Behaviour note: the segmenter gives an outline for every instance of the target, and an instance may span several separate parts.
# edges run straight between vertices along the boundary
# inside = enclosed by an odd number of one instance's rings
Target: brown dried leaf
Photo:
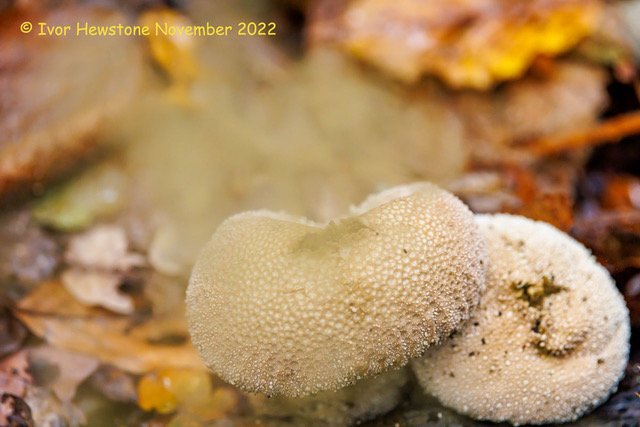
[[[620,272],[631,267],[640,268],[640,210],[623,210],[621,211],[598,211],[578,218],[572,230],[572,234],[594,252],[600,262],[612,272]]]
[[[602,70],[594,67],[572,62],[558,62],[551,64],[543,74],[529,77],[505,85],[488,96],[478,93],[466,92],[455,95],[455,100],[458,112],[467,129],[467,136],[474,160],[479,163],[496,163],[533,161],[540,155],[531,150],[525,150],[524,142],[547,135],[554,135],[579,129],[588,128],[596,123],[599,114],[607,102],[606,77]]]
[[[105,25],[126,22],[126,18],[112,11],[100,8],[72,6],[53,10],[43,15],[36,11],[22,13],[4,14],[0,19],[0,196],[31,189],[33,185],[61,174],[94,149],[97,143],[95,137],[101,125],[132,99],[140,82],[142,67],[142,54],[134,39],[122,37],[45,37],[37,35],[37,24],[28,36],[19,32],[22,21],[45,22],[51,25],[72,25],[83,21]]]
[[[609,210],[617,210],[640,209],[640,178],[630,175],[617,174],[608,177],[600,202],[603,208]]]
[[[504,212],[522,215],[537,220],[548,222],[565,231],[569,230],[573,223],[573,209],[574,205],[573,190],[577,177],[577,171],[581,163],[574,159],[565,158],[526,166],[504,164],[489,170],[481,170],[470,172],[449,183],[446,188],[454,193],[469,205],[474,212],[491,213]]]
[[[196,351],[188,341],[179,345],[155,344],[148,338],[153,334],[162,334],[161,319],[155,319],[139,326],[132,325],[129,317],[112,314],[100,309],[87,307],[77,302],[58,282],[46,282],[20,301],[15,311],[17,317],[26,324],[31,331],[54,346],[98,358],[101,362],[111,364],[129,372],[138,373],[168,367],[205,369]]]
[[[561,189],[550,192],[543,192],[537,195],[531,202],[511,211],[512,213],[524,216],[535,220],[547,222],[564,231],[568,231],[572,226],[574,221],[573,212],[573,197],[569,194]]]
[[[8,309],[0,309],[0,359],[19,350],[28,333],[25,327],[20,322],[19,323]]]

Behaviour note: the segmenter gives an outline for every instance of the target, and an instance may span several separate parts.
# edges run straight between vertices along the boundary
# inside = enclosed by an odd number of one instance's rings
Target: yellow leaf
[[[474,0],[440,1],[410,0],[399,2],[392,0],[356,0],[349,3],[338,16],[321,16],[312,26],[311,35],[317,40],[333,39],[354,55],[379,67],[397,78],[412,83],[425,74],[435,74],[451,86],[486,89],[499,82],[520,77],[539,55],[553,56],[569,50],[595,29],[600,14],[601,4],[596,0]]]
[[[168,368],[144,375],[138,383],[138,403],[141,408],[148,411],[153,410],[165,414],[180,411],[174,420],[173,424],[184,425],[194,420],[211,420],[221,418],[237,407],[238,395],[237,391],[225,388],[212,389],[211,378],[207,373],[200,370]]]
[[[150,32],[147,37],[151,55],[154,60],[168,76],[174,84],[170,91],[171,98],[182,103],[188,103],[187,89],[198,74],[198,67],[194,52],[196,38],[182,35],[178,33],[172,34],[166,31],[167,28],[185,27],[191,25],[190,20],[185,16],[171,9],[165,8],[156,8],[144,12],[140,18],[140,24],[150,28]]]

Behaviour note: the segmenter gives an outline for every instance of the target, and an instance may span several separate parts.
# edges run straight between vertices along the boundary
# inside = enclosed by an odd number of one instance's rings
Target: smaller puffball
[[[403,397],[409,377],[407,367],[398,370],[394,370],[356,382],[355,384],[336,391],[325,391],[307,397],[295,398],[282,396],[270,398],[263,395],[250,395],[249,400],[254,412],[258,415],[277,420],[294,418],[302,425],[317,425],[348,426],[375,418],[391,411],[399,404]]]
[[[439,347],[427,351],[424,357],[413,362],[414,371],[425,391],[437,397],[444,405],[477,419],[524,424],[560,423],[574,420],[601,403],[615,390],[627,364],[630,332],[629,315],[623,299],[609,274],[581,244],[548,224],[510,215],[480,215],[475,218],[485,239],[489,260],[487,288],[476,311],[462,330]]]

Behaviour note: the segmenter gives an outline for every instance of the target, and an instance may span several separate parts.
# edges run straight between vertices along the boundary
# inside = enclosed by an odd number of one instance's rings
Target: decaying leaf
[[[125,203],[127,182],[123,172],[113,165],[106,164],[91,169],[85,173],[75,177],[73,181],[52,190],[39,200],[33,210],[34,218],[40,223],[48,227],[61,231],[74,231],[81,230],[89,226],[96,220],[110,217],[122,209]]]
[[[124,229],[116,225],[99,225],[81,234],[76,235],[70,239],[65,255],[65,260],[71,265],[88,269],[112,271],[127,271],[134,267],[139,267],[145,264],[144,256],[129,251],[129,243]]]
[[[132,298],[119,290],[122,280],[121,275],[116,273],[95,271],[88,271],[76,268],[71,268],[66,270],[62,273],[60,278],[66,289],[73,295],[75,299],[83,304],[90,306],[101,306],[117,313],[126,314],[131,314],[134,310],[134,304]]]
[[[226,387],[221,387],[213,390],[206,398],[187,405],[180,409],[170,423],[168,427],[198,426],[210,424],[213,421],[224,419],[236,413],[241,399],[241,395],[238,390]]]
[[[152,32],[147,37],[149,49],[154,60],[170,78],[173,84],[173,92],[174,98],[178,103],[189,104],[188,89],[198,73],[198,65],[194,52],[197,39],[193,37],[184,37],[179,34],[172,35]],[[154,8],[144,12],[139,19],[139,23],[154,29],[156,24],[172,26],[187,26],[192,24],[188,17],[174,10],[167,8]]]
[[[448,183],[445,187],[462,199],[475,213],[490,213],[507,212],[550,223],[562,230],[568,231],[573,224],[574,219],[573,214],[574,204],[573,189],[577,182],[578,170],[581,164],[579,156],[575,156],[522,166],[518,164],[501,164],[490,168],[471,171]]]
[[[181,238],[180,233],[180,227],[168,221],[164,221],[158,228],[154,234],[149,247],[149,253],[148,255],[150,264],[159,272],[173,276],[189,271],[192,261],[189,257],[182,249],[180,243]]]
[[[62,402],[71,402],[75,395],[77,387],[95,371],[99,363],[95,357],[91,357],[64,350],[51,346],[47,345],[29,349],[29,355],[30,363],[36,365],[52,365],[56,370],[56,375],[48,385]]]
[[[10,427],[33,427],[34,424],[30,408],[23,399],[4,391],[0,396],[0,425]]]
[[[28,36],[18,31],[22,22],[46,22],[50,25],[75,25],[79,22],[107,25],[126,22],[126,18],[115,11],[93,7],[70,6],[47,12],[3,13],[0,24],[0,193],[6,201],[6,196],[21,191],[41,188],[41,183],[59,175],[73,166],[96,147],[98,142],[95,137],[101,126],[132,99],[140,82],[142,67],[142,54],[133,38],[121,37],[39,37],[37,25]]]
[[[139,406],[146,411],[154,411],[161,414],[177,413],[169,425],[176,427],[192,425],[196,426],[203,425],[207,421],[211,421],[225,417],[237,408],[240,397],[240,391],[226,387],[212,387],[210,376],[206,372],[183,369],[164,369],[159,371],[147,374],[140,379],[137,389]]]
[[[621,211],[602,211],[595,215],[583,215],[577,219],[572,234],[592,250],[602,264],[614,273],[623,271],[629,268],[640,268],[640,210],[623,210]]]
[[[53,274],[59,263],[61,256],[60,248],[50,234],[42,230],[32,219],[29,211],[18,211],[3,217],[0,223],[0,239],[2,243],[0,247],[0,277],[5,282],[16,281],[25,285],[32,285],[46,279]]]
[[[376,65],[397,78],[412,83],[424,74],[435,74],[451,86],[486,89],[498,82],[520,77],[539,55],[553,56],[568,50],[596,28],[601,7],[598,0],[579,1],[575,0],[519,0],[515,1],[489,0],[426,1],[414,0],[399,2],[391,0],[324,0],[319,3],[311,29],[311,38],[317,41],[332,39],[354,55]]]
[[[604,187],[600,195],[599,200],[601,207],[606,210],[629,210],[640,209],[640,178],[629,174],[599,174]]]
[[[27,351],[21,351],[0,360],[0,391],[20,397],[24,397],[28,386],[32,384],[32,378],[28,370],[29,363],[27,356]]]
[[[15,318],[9,310],[0,308],[0,359],[1,359],[19,350],[23,342],[27,336],[27,329],[19,322]]]
[[[130,372],[141,373],[156,369],[170,367],[200,369],[205,369],[195,350],[188,341],[177,345],[150,342],[149,337],[153,333],[160,335],[162,331],[162,321],[158,319],[154,322],[137,326],[132,324],[129,317],[113,314],[101,309],[87,307],[77,302],[58,282],[45,282],[20,301],[15,312],[17,317],[26,324],[31,331],[55,347],[95,357],[103,363],[108,363]]]
[[[551,63],[539,74],[526,77],[518,81],[508,83],[497,89],[489,97],[480,93],[468,92],[459,93],[455,97],[456,107],[467,130],[467,140],[475,161],[481,163],[532,162],[539,156],[531,150],[525,150],[524,142],[549,135],[554,135],[593,126],[607,101],[606,76],[599,68],[580,63],[566,61]]]
[[[503,211],[510,208],[514,208],[520,205],[521,201],[510,184],[505,174],[495,171],[484,171],[469,172],[456,179],[449,182],[445,187],[449,191],[455,194],[465,202],[471,209],[474,213],[494,213]]]
[[[139,406],[146,411],[155,410],[160,413],[173,413],[180,405],[193,404],[206,401],[212,391],[211,379],[207,373],[201,370],[175,369],[165,369],[147,374],[140,379],[137,386]]]
[[[135,384],[132,376],[119,369],[109,365],[103,365],[98,368],[90,378],[91,385],[112,401],[123,402],[135,402],[137,397]]]
[[[115,225],[100,225],[70,239],[65,255],[65,259],[71,266],[61,274],[61,280],[65,287],[79,302],[91,306],[100,306],[121,314],[131,314],[135,309],[132,297],[122,292],[119,287],[123,284],[125,273],[134,268],[146,264],[143,256],[129,251],[129,243],[124,229]]]
[[[2,397],[0,404],[0,426],[23,427],[39,426],[51,427],[63,425],[77,425],[78,421],[84,419],[82,413],[69,402],[62,402],[49,388],[36,385],[38,381],[37,375],[31,374],[35,367],[31,358],[33,349],[29,348],[20,351],[0,362],[0,393]],[[62,377],[58,383],[58,389],[64,397],[75,391],[72,379]],[[78,378],[78,372],[83,372],[87,365],[78,365],[79,371],[71,373],[71,378]],[[69,369],[76,368],[67,362],[65,375],[69,374]],[[3,422],[3,417],[11,422]],[[54,353],[60,350],[53,349]]]
[[[69,426],[75,427],[86,423],[87,421],[83,413],[71,403],[65,403],[60,401],[52,390],[46,387],[30,387],[24,400],[28,405],[31,410],[34,426],[52,427]]]

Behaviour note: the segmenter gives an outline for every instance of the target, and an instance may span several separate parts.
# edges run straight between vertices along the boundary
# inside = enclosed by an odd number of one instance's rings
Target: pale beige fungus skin
[[[386,196],[367,203],[366,209],[355,208],[353,216],[334,221],[324,226],[303,219],[266,211],[248,212],[233,216],[222,224],[200,254],[192,273],[187,293],[188,320],[192,339],[207,365],[224,380],[246,391],[296,397],[347,386],[357,381],[405,364],[448,336],[465,321],[477,304],[485,279],[485,254],[482,240],[470,210],[453,195],[429,183],[385,191]]]
[[[300,398],[286,397],[282,396],[269,398],[261,394],[249,394],[249,401],[255,413],[273,420],[293,419],[292,425],[317,426],[351,426],[377,417],[391,411],[402,401],[409,378],[409,367],[404,367],[397,370],[392,370],[373,377],[358,381],[353,385],[334,391],[326,391]]]
[[[604,401],[615,389],[624,372],[628,357],[630,328],[627,308],[610,275],[581,244],[548,224],[510,215],[478,215],[477,222],[485,239],[489,260],[487,288],[477,309],[464,328],[441,346],[426,352],[425,356],[411,363],[421,385],[445,405],[477,419],[525,424],[559,423],[575,420]]]

